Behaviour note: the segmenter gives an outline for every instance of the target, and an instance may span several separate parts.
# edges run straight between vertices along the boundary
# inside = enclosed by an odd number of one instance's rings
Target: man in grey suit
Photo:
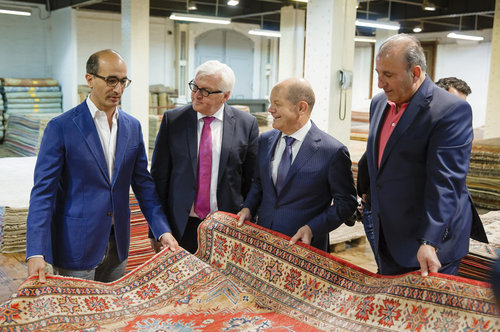
[[[336,139],[322,131],[309,119],[315,100],[314,92],[306,79],[290,78],[279,83],[272,88],[269,111],[273,117],[273,130],[262,134],[259,140],[258,161],[256,179],[251,188],[243,208],[238,214],[240,218],[239,225],[258,213],[258,224],[292,237],[291,244],[299,240],[322,250],[328,251],[328,233],[339,226],[354,213],[357,203],[349,153],[346,147]]]
[[[207,61],[198,67],[194,78],[190,83],[192,104],[164,112],[153,155],[151,171],[162,206],[171,226],[174,235],[182,247],[195,254],[197,248],[197,227],[208,213],[217,210],[236,213],[243,207],[243,202],[253,180],[258,138],[258,127],[256,118],[251,115],[226,104],[234,85],[235,79],[232,69],[218,61]],[[158,249],[158,243],[151,238],[153,248]]]

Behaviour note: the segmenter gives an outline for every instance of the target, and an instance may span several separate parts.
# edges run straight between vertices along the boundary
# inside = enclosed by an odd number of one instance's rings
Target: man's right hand
[[[250,221],[252,217],[251,214],[250,210],[248,208],[244,208],[238,212],[237,215],[238,217],[239,215],[239,220],[237,226],[240,227],[243,225],[245,220],[249,220]]]
[[[32,257],[30,258],[29,258],[27,263],[28,267],[28,277],[30,277],[34,275],[37,275],[39,279],[40,283],[45,283],[46,280],[45,275],[45,270],[46,264],[45,260],[41,257]]]
[[[162,249],[161,250],[162,244],[162,243],[152,238],[149,238],[151,246],[155,253],[159,253]]]

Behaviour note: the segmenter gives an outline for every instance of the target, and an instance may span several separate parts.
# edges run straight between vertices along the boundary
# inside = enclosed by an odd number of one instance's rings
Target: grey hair
[[[216,60],[209,60],[202,64],[197,67],[195,71],[195,77],[214,76],[219,78],[218,83],[218,89],[224,92],[232,91],[235,83],[235,76],[233,70],[228,66]]]
[[[405,42],[405,58],[407,62],[407,69],[409,70],[417,65],[421,67],[422,71],[426,72],[426,60],[424,52],[419,40],[414,36],[402,33],[390,37],[383,42],[379,49],[379,55],[389,52],[397,45],[401,42]]]

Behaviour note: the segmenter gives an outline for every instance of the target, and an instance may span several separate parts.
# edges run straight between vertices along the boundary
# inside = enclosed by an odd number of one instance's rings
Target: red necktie
[[[197,191],[194,206],[194,211],[200,219],[204,219],[210,212],[210,189],[212,166],[212,139],[210,123],[215,119],[213,117],[203,117],[204,124],[202,130],[200,141],[198,163]]]

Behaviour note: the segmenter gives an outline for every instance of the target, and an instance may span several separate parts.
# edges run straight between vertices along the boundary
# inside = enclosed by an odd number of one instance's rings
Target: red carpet
[[[88,331],[111,330],[130,331],[316,331],[498,331],[500,327],[491,291],[486,283],[436,274],[425,278],[413,273],[396,277],[383,277],[373,274],[334,257],[301,245],[288,246],[289,239],[250,224],[238,228],[233,214],[213,213],[200,227],[200,251],[194,256],[181,249],[173,253],[166,250],[115,283],[108,284],[51,276],[43,286],[33,277],[24,282],[16,295],[0,306],[0,330],[83,330]]]

